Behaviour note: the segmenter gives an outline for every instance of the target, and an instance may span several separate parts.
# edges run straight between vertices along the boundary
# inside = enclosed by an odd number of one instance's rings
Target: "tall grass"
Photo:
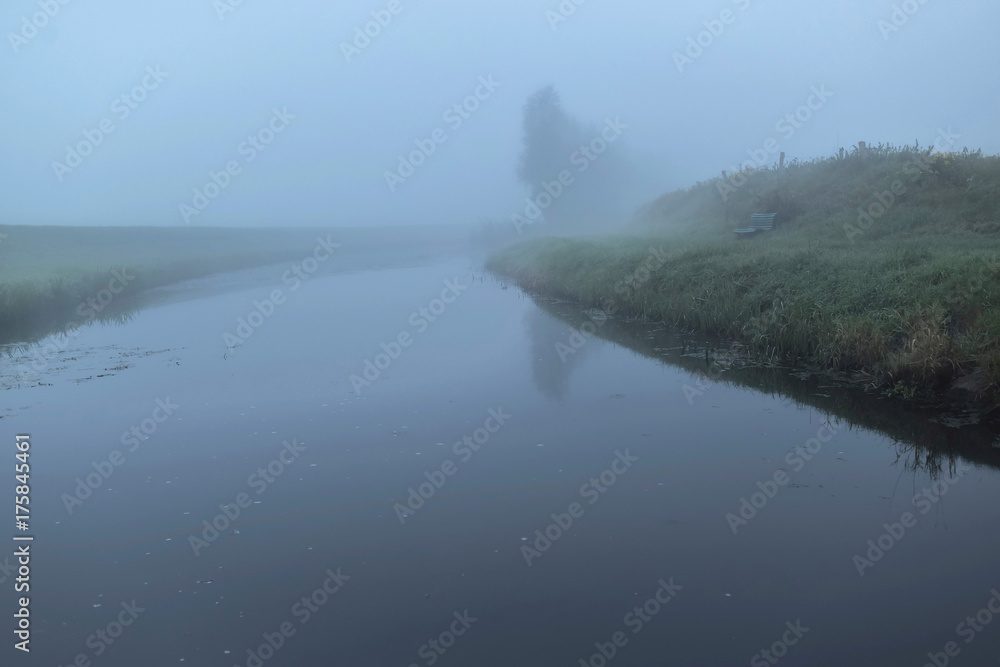
[[[636,215],[639,226],[663,232],[682,231],[695,238],[721,235],[748,220],[750,213],[778,211],[778,224],[788,229],[807,227],[814,240],[838,241],[846,238],[844,224],[857,222],[860,210],[866,210],[897,181],[905,190],[863,235],[867,240],[897,235],[992,234],[1000,231],[1000,158],[966,150],[942,153],[929,148],[878,145],[836,156],[806,161],[793,160],[783,168],[749,169],[666,194],[642,208]]]
[[[640,211],[634,235],[606,240],[547,239],[514,246],[490,258],[489,267],[539,291],[597,306],[611,298],[622,311],[741,341],[755,355],[862,373],[877,385],[900,393],[940,392],[961,376],[976,390],[1000,399],[1000,204],[1000,159],[971,152],[940,154],[927,150],[878,146],[863,153],[788,165],[785,170],[755,171],[728,182],[718,179],[665,195]],[[755,239],[735,240],[731,230],[746,221],[752,212],[778,211],[778,228]],[[866,228],[857,227],[860,212],[880,211],[870,205],[897,183],[897,196]],[[649,265],[650,248],[659,249],[660,259],[647,278],[625,292],[613,288]]]

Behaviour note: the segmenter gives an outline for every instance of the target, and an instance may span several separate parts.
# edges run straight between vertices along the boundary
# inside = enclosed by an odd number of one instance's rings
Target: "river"
[[[698,346],[650,324],[587,317],[579,307],[540,300],[484,272],[473,259],[457,257],[422,264],[313,276],[292,288],[278,266],[156,290],[155,301],[122,324],[93,324],[62,345],[53,336],[6,360],[15,367],[34,358],[36,369],[5,384],[0,418],[12,468],[15,433],[31,434],[31,664],[454,666],[853,665],[996,664],[1000,645],[999,594],[1000,484],[993,430],[899,416],[880,398],[777,368],[778,386],[741,369],[713,373]],[[0,559],[5,618],[13,612],[13,547]]]

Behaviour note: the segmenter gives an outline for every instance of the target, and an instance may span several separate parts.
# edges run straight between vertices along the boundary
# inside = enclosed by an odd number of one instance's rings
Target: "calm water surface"
[[[2,391],[2,436],[12,454],[15,433],[32,434],[33,634],[30,664],[138,665],[565,666],[581,665],[923,665],[954,641],[948,665],[998,665],[1000,625],[986,609],[999,586],[1000,476],[992,465],[958,456],[930,471],[912,447],[790,398],[706,377],[599,337],[572,338],[570,324],[462,259],[423,266],[313,278],[294,291],[263,269],[254,288],[238,289],[220,277],[163,292],[168,297],[123,325],[86,327],[63,352],[42,355],[44,370]],[[228,350],[223,338],[277,287],[286,297],[244,343]],[[5,617],[12,611],[12,576],[1,570]]]

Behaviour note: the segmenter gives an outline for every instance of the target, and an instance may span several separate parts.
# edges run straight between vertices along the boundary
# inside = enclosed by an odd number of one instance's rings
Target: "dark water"
[[[916,414],[899,416],[881,399],[779,371],[768,379],[745,369],[704,376],[703,353],[645,325],[607,322],[586,338],[571,338],[571,323],[586,321],[579,309],[537,302],[485,274],[467,260],[310,279],[294,292],[264,271],[252,290],[219,289],[224,278],[185,287],[122,325],[82,329],[66,350],[39,354],[41,371],[6,383],[0,422],[11,486],[15,433],[30,433],[32,450],[32,651],[29,659],[12,649],[13,576],[2,583],[6,664],[203,665],[505,666],[510,665],[922,665],[932,660],[970,667],[1000,663],[1000,620],[987,608],[999,585],[1000,482],[991,432],[982,427],[950,428]],[[243,344],[229,350],[222,339],[277,287],[286,297]],[[77,481],[108,466],[89,498]]]

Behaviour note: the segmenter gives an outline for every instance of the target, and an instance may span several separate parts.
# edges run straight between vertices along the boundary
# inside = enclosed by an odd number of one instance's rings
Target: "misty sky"
[[[516,181],[522,104],[533,91],[552,82],[572,116],[597,125],[617,116],[627,127],[622,136],[635,168],[634,204],[728,170],[773,137],[790,158],[824,156],[857,141],[934,144],[940,127],[961,135],[956,144],[1000,154],[996,27],[1000,25],[1000,3],[984,0],[871,1],[720,0],[688,2],[586,0],[559,24],[551,24],[559,0],[407,1],[245,0],[220,18],[218,8],[228,0],[69,0],[5,0],[0,9],[0,162],[0,224],[345,225],[476,222],[486,218],[505,220],[524,207],[525,188]],[[446,140],[391,192],[384,174],[440,127]],[[392,19],[366,47],[345,57],[341,43],[352,44],[374,12]],[[67,148],[98,136],[102,124],[113,128],[74,169],[53,168],[54,161],[67,166]],[[833,94],[824,103],[814,96],[811,117],[791,133],[775,124],[823,89]],[[229,183],[195,215],[182,216],[181,204],[194,207],[194,191],[212,180]],[[701,35],[706,47],[680,70],[674,56],[706,29],[706,20],[720,35]],[[482,99],[467,118],[446,111],[478,91]],[[895,5],[917,10],[898,29],[890,30]],[[41,28],[23,26],[46,5],[54,14]],[[274,140],[257,151],[247,139],[260,134]]]

